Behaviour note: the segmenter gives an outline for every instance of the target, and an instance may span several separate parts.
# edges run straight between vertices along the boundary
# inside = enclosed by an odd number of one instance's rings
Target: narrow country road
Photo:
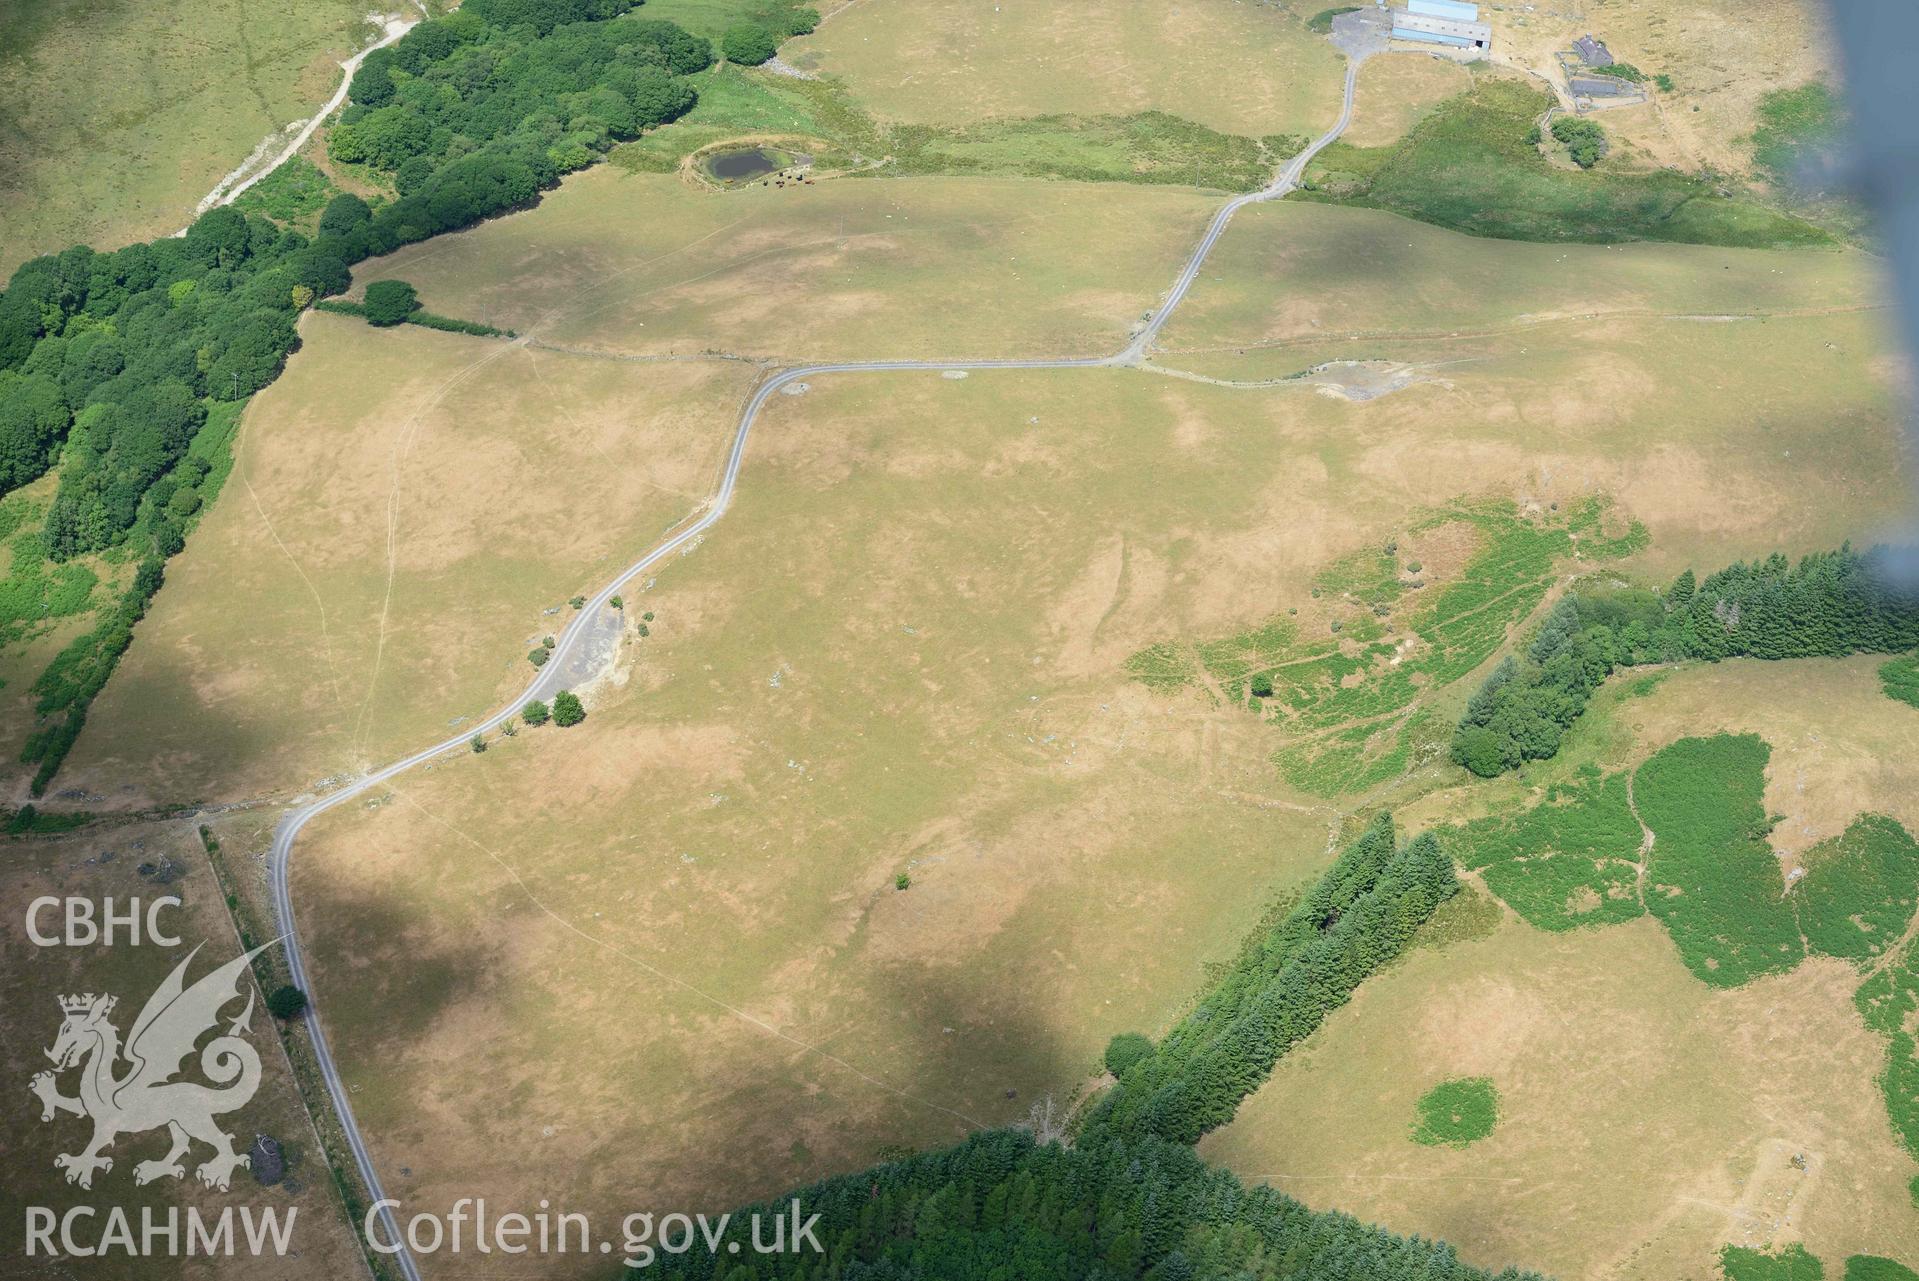
[[[1177,306],[1184,299],[1234,214],[1247,205],[1280,198],[1294,189],[1313,156],[1340,136],[1352,117],[1358,68],[1374,49],[1363,46],[1349,52],[1339,116],[1328,131],[1287,163],[1266,188],[1233,198],[1217,212],[1181,272],[1150,319],[1121,351],[1110,357],[949,362],[918,360],[828,363],[791,368],[763,382],[742,409],[717,490],[707,508],[692,522],[624,569],[587,601],[557,640],[552,660],[523,692],[483,722],[380,769],[284,815],[275,830],[268,867],[271,892],[285,943],[292,982],[309,995],[307,1024],[317,1063],[372,1203],[386,1199],[374,1162],[355,1120],[348,1094],[331,1051],[299,941],[288,872],[294,845],[306,825],[325,812],[353,800],[444,753],[467,750],[472,735],[492,733],[533,699],[549,700],[559,687],[566,660],[588,631],[590,620],[632,579],[692,545],[724,516],[732,502],[751,429],[769,398],[796,380],[832,374],[962,370],[1036,370],[1133,367],[1140,364]],[[390,1209],[380,1210],[381,1237],[401,1248],[393,1255],[408,1281],[419,1281],[421,1273]]]

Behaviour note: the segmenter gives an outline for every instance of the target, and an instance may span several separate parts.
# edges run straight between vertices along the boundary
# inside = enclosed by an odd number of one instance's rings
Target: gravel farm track
[[[1348,54],[1340,114],[1329,130],[1286,163],[1267,187],[1232,198],[1216,213],[1181,272],[1156,309],[1121,351],[1109,357],[945,362],[929,360],[824,363],[786,369],[761,383],[742,409],[716,493],[694,519],[616,575],[585,603],[556,641],[553,659],[520,695],[479,724],[370,773],[283,816],[275,830],[268,863],[270,888],[284,939],[292,982],[309,994],[307,1024],[317,1064],[372,1205],[378,1206],[382,1234],[407,1281],[420,1281],[421,1273],[386,1200],[371,1154],[356,1123],[349,1098],[323,1029],[322,1010],[304,966],[288,879],[294,844],[308,823],[329,810],[346,803],[443,754],[466,750],[473,735],[494,732],[532,699],[550,699],[561,686],[568,659],[591,630],[591,622],[632,579],[691,547],[726,514],[733,498],[752,427],[771,396],[798,380],[826,375],[900,372],[1133,368],[1141,366],[1166,322],[1186,295],[1235,213],[1248,205],[1280,198],[1294,190],[1312,157],[1342,134],[1352,118],[1359,65],[1384,44],[1374,27],[1340,21],[1333,41]]]

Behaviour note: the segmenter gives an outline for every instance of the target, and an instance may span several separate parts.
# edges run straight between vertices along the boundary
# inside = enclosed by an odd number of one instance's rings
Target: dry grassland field
[[[586,358],[528,346],[406,328],[379,331],[352,317],[312,314],[303,321],[306,346],[284,377],[249,406],[224,496],[177,560],[140,639],[95,708],[65,778],[109,806],[293,794],[330,776],[357,772],[452,733],[531,680],[527,650],[569,620],[565,602],[634,557],[706,501],[752,372],[734,361],[637,362]]]
[[[1826,1259],[1862,1252],[1908,1259],[1919,1253],[1919,1225],[1906,1188],[1915,1168],[1889,1128],[1877,1080],[1885,1051],[1852,1004],[1859,971],[1826,957],[1727,991],[1710,988],[1688,973],[1666,932],[1652,919],[1549,935],[1507,913],[1487,933],[1416,955],[1363,990],[1302,1053],[1288,1058],[1233,1122],[1201,1144],[1204,1153],[1315,1205],[1335,1205],[1399,1230],[1444,1237],[1479,1265],[1524,1264],[1563,1278],[1707,1277],[1719,1247],[1796,1240]],[[1755,732],[1773,747],[1763,798],[1768,814],[1784,816],[1769,839],[1789,861],[1867,812],[1919,825],[1911,764],[1919,750],[1919,716],[1881,693],[1874,660],[1808,660],[1780,665],[1740,662],[1677,672],[1637,698],[1619,681],[1530,788],[1442,792],[1403,816],[1422,824],[1476,812],[1509,812],[1538,802],[1541,787],[1586,765],[1629,769],[1682,736]],[[1491,1137],[1462,1150],[1420,1146],[1408,1138],[1416,1098],[1438,1079],[1490,1075],[1500,1092],[1500,1121]]]
[[[561,193],[530,213],[410,248],[363,267],[360,279],[403,278],[449,314],[484,317],[562,347],[635,354],[724,353],[781,360],[1002,357],[1031,354],[1104,355],[1117,349],[1181,264],[1216,202],[1193,192],[1125,186],[950,178],[829,182],[789,189],[753,187],[722,195],[665,175],[632,175],[604,167],[570,179]]]
[[[1517,331],[1559,319],[1595,316],[1686,316],[1702,320],[1843,313],[1879,309],[1887,305],[1879,268],[1868,255],[1851,251],[1774,251],[1651,244],[1609,246],[1526,244],[1469,237],[1377,211],[1285,202],[1253,206],[1238,215],[1205,266],[1199,282],[1163,333],[1161,347],[1167,353],[1328,342],[1356,335],[1448,338]]]
[[[101,1207],[124,1205],[137,1227],[142,1208],[164,1214],[169,1206],[189,1207],[213,1220],[229,1205],[239,1212],[293,1214],[292,1253],[276,1262],[275,1276],[325,1281],[355,1273],[360,1251],[341,1214],[337,1194],[261,997],[248,979],[240,991],[255,996],[247,1035],[262,1064],[259,1090],[244,1107],[219,1119],[243,1152],[263,1133],[281,1143],[286,1178],[266,1187],[247,1168],[236,1171],[227,1193],[201,1186],[194,1171],[212,1149],[195,1143],[182,1178],[135,1187],[133,1167],[168,1151],[165,1130],[120,1135],[108,1151],[114,1168],[96,1175],[91,1194],[66,1186],[54,1157],[83,1150],[92,1131],[88,1120],[63,1113],[44,1123],[28,1080],[50,1066],[43,1052],[54,1045],[64,1019],[59,998],[109,992],[119,1000],[110,1020],[125,1037],[147,998],[196,945],[200,949],[185,975],[189,985],[243,952],[193,820],[105,827],[65,836],[11,841],[0,877],[0,1004],[6,1011],[6,1035],[0,1039],[0,1066],[19,1099],[0,1111],[10,1213],[0,1220],[0,1244],[15,1275],[44,1275],[46,1260],[24,1260],[24,1205],[66,1208],[82,1198]],[[38,946],[27,933],[28,906],[42,896],[83,899],[102,913],[109,898],[122,913],[133,898],[148,903],[170,894],[183,902],[156,918],[163,929],[181,940],[180,946],[128,945],[123,928],[114,946]],[[210,1281],[257,1276],[257,1258],[133,1258],[117,1254],[65,1274],[104,1278],[193,1278]],[[43,935],[62,936],[61,907],[41,911],[36,926]],[[97,1237],[106,1224],[99,1219],[79,1227],[80,1238]],[[58,1084],[63,1096],[75,1093],[75,1074],[68,1072]],[[245,1009],[237,997],[223,1012],[229,1024]]]
[[[1437,104],[1470,88],[1472,74],[1459,62],[1440,56],[1415,52],[1392,52],[1374,57],[1365,64],[1358,78],[1353,121],[1340,137],[1355,146],[1381,146],[1401,138]]]
[[[1202,692],[1150,695],[1127,677],[1125,661],[1144,645],[1178,634],[1205,639],[1255,624],[1308,592],[1316,570],[1403,527],[1410,512],[1465,494],[1571,502],[1599,481],[1625,499],[1676,470],[1691,500],[1634,501],[1654,549],[1713,562],[1778,544],[1783,520],[1808,522],[1793,538],[1811,547],[1840,536],[1824,509],[1889,512],[1899,499],[1885,465],[1859,461],[1862,438],[1890,449],[1882,392],[1866,388],[1854,431],[1796,427],[1812,479],[1851,475],[1850,486],[1814,494],[1753,451],[1713,443],[1744,407],[1719,405],[1719,420],[1670,421],[1661,434],[1684,439],[1621,472],[1644,411],[1629,402],[1577,436],[1493,410],[1502,389],[1465,377],[1359,404],[1293,386],[1243,391],[1133,373],[825,375],[757,427],[738,507],[697,551],[638,599],[657,616],[618,689],[590,699],[588,721],[562,737],[528,732],[322,819],[295,872],[304,927],[383,1167],[421,1170],[409,1199],[443,1201],[476,1182],[502,1188],[565,1187],[586,1203],[613,1204],[629,1188],[671,1186],[701,1204],[726,1203],[870,1158],[892,1144],[925,1145],[980,1123],[1021,1118],[1036,1096],[1069,1097],[1091,1073],[1101,1045],[1116,1031],[1164,1029],[1252,911],[1318,864],[1343,806],[1293,790],[1266,763],[1284,737]],[[1667,396],[1711,416],[1715,400],[1664,370]],[[1794,380],[1783,371],[1761,393],[1790,402]],[[1473,429],[1433,439],[1435,414]]]
[[[300,0],[265,7],[242,0],[202,0],[156,9],[120,0],[7,0],[0,4],[0,276],[28,258],[82,242],[103,249],[176,231],[190,220],[199,201],[270,133],[312,114],[340,83],[339,61],[369,41],[368,5],[354,0]]]
[[[1815,1273],[1722,1266],[1723,1247],[1810,1250],[1831,1281],[1900,1281],[1847,1256],[1919,1261],[1919,988],[1919,656],[1706,661],[1720,626],[1819,653],[1805,637],[1911,621],[1830,577],[1709,607],[1680,573],[1910,536],[1912,371],[1862,210],[1786,209],[1752,142],[1766,91],[1837,82],[1813,0],[1556,0],[1491,8],[1498,78],[1539,71],[1586,30],[1668,86],[1604,123],[1617,146],[1585,174],[1559,142],[1517,141],[1539,109],[1455,61],[1396,46],[1356,73],[1353,122],[1298,195],[1240,207],[1152,344],[1133,352],[1225,198],[1339,118],[1345,69],[1323,0],[849,0],[762,65],[749,31],[713,68],[605,25],[662,17],[718,42],[738,21],[809,25],[773,0],[669,0],[540,32],[557,1],[473,0],[369,74],[359,99],[255,205],[323,246],[213,219],[162,260],[196,276],[67,309],[80,284],[35,267],[0,305],[0,397],[61,397],[61,440],[0,402],[0,585],[0,1008],[0,1139],[13,1173],[0,1213],[0,1276],[205,1280],[408,1275],[364,1246],[357,1140],[403,1215],[555,1207],[609,1230],[630,1212],[722,1212],[844,1174],[854,1216],[818,1277],[1411,1279],[1416,1253],[1230,1190],[1224,1174],[1442,1246],[1501,1281],[1821,1281]],[[302,0],[287,14],[199,0],[176,14],[0,1],[0,267],[44,249],[164,234],[267,133],[317,108],[377,14]],[[83,1120],[43,1124],[27,1091],[72,992],[117,994],[122,1029],[185,949],[35,947],[22,928],[35,896],[165,893],[203,970],[298,925],[309,1022],[250,1015],[266,1083],[226,1129],[288,1143],[287,1181],[133,1185],[159,1134],[122,1138],[96,1190],[61,1179]],[[298,1207],[302,1234],[286,1260],[25,1259],[20,1205],[145,1205]],[[606,1281],[618,1255],[426,1251],[424,1281]],[[993,1190],[920,1157],[969,1139],[983,1170],[1018,1126],[1073,1140]],[[165,437],[164,374],[220,415],[177,464]],[[728,185],[712,157],[751,144],[812,170]],[[794,1281],[795,1264],[720,1264],[699,1281]],[[276,951],[242,989],[262,999],[294,976]],[[684,120],[638,130],[672,94],[698,88]]]
[[[1095,5],[1082,0],[1004,0],[996,5],[943,0],[859,0],[834,14],[817,32],[786,45],[781,55],[798,67],[839,79],[870,109],[885,119],[942,125],[995,118],[1069,113],[1084,115],[1163,111],[1223,132],[1254,136],[1319,133],[1337,113],[1340,59],[1325,40],[1304,25],[1322,7],[1304,0],[1186,0],[1164,5]]]

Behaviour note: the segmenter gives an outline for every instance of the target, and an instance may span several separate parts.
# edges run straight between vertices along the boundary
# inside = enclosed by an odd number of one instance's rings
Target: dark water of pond
[[[707,160],[708,171],[716,178],[726,181],[739,181],[754,178],[774,171],[780,167],[780,159],[759,148],[718,153]]]

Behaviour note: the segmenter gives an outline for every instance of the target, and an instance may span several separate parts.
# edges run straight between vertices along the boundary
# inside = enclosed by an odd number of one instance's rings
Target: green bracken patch
[[[1480,76],[1469,91],[1441,105],[1397,143],[1371,149],[1335,143],[1317,157],[1297,198],[1377,207],[1469,234],[1518,240],[1608,243],[1640,239],[1750,247],[1828,244],[1831,237],[1812,224],[1745,199],[1720,196],[1716,184],[1667,169],[1649,173],[1568,171],[1549,164],[1528,140],[1538,119],[1553,102],[1549,94],[1519,80]]]
[[[320,169],[302,156],[293,156],[234,200],[233,205],[244,212],[262,214],[283,225],[298,226],[301,230],[311,232],[328,200],[338,194],[338,189]]]
[[[1919,846],[1898,822],[1881,815],[1864,815],[1854,821],[1842,835],[1820,843],[1804,856],[1806,874],[1791,896],[1808,946],[1818,953],[1867,964],[1899,941],[1912,918],[1919,895]]]
[[[1460,827],[1445,842],[1464,867],[1480,872],[1488,888],[1536,928],[1557,931],[1622,922],[1643,914],[1637,887],[1642,832],[1627,800],[1628,776],[1622,772],[1603,777],[1590,767],[1575,781],[1550,787],[1543,803],[1521,813],[1496,815]]]
[[[1779,864],[1767,840],[1771,828],[1762,801],[1769,746],[1754,734],[1681,739],[1651,757],[1638,771],[1634,791],[1641,816],[1657,837],[1648,865],[1647,907],[1666,924],[1687,967],[1705,983],[1732,988],[1759,976],[1791,969],[1804,956],[1792,905],[1786,902]]]
[[[1420,1098],[1417,1104],[1417,1117],[1411,1129],[1412,1140],[1422,1145],[1464,1147],[1491,1134],[1498,1121],[1498,1093],[1490,1077],[1473,1077],[1450,1080],[1437,1085]]]
[[[1887,696],[1919,709],[1919,655],[1908,655],[1889,661],[1881,666],[1878,673]]]
[[[1822,1281],[1824,1270],[1819,1260],[1808,1253],[1802,1245],[1794,1243],[1776,1252],[1768,1252],[1752,1248],[1728,1245],[1721,1251],[1720,1260],[1722,1271],[1727,1281]]]
[[[44,539],[39,529],[38,512],[21,499],[11,499],[0,506],[7,513],[6,520],[16,526],[30,520],[35,527],[16,533],[9,544],[10,556],[6,577],[0,580],[0,644],[9,644],[22,640],[54,620],[79,613],[88,607],[99,576],[91,569],[77,562],[50,564]]]
[[[1869,1027],[1887,1038],[1887,1062],[1880,1080],[1892,1126],[1909,1153],[1919,1160],[1919,1042],[1914,1037],[1919,1028],[1919,949],[1909,942],[1896,963],[1886,966],[1859,987],[1854,1002]],[[1914,1178],[1914,1204],[1919,1207],[1919,1178]]]
[[[1792,184],[1819,149],[1832,146],[1843,125],[1843,111],[1834,93],[1823,84],[1813,83],[1796,88],[1771,91],[1760,99],[1757,110],[1757,126],[1750,138],[1756,167],[1774,182],[1783,185]]]
[[[1919,1281],[1919,1273],[1891,1259],[1877,1256],[1854,1255],[1847,1258],[1843,1281]]]

